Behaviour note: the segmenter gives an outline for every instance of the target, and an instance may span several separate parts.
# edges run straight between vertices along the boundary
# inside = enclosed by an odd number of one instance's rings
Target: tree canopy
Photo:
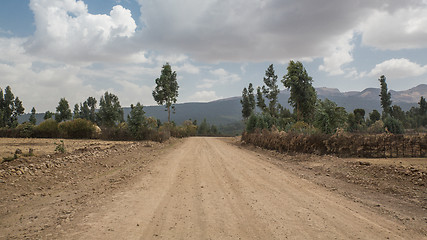
[[[336,103],[327,99],[323,101],[319,99],[316,105],[315,118],[314,125],[318,128],[323,132],[329,134],[334,133],[338,127],[343,127],[347,119],[347,113],[343,107],[338,107]]]
[[[272,63],[265,72],[265,77],[263,78],[264,86],[262,86],[262,92],[264,97],[269,101],[268,106],[268,108],[264,109],[263,108],[263,112],[267,112],[272,116],[277,118],[279,114],[280,104],[278,104],[278,95],[280,92],[279,86],[277,85],[277,81],[278,77],[275,73],[274,67]]]
[[[380,97],[381,103],[381,107],[382,105],[384,115],[390,115],[392,111],[392,107],[391,106],[392,102],[391,98],[391,94],[388,90],[386,81],[386,77],[383,75],[377,80],[379,80],[381,87]]]
[[[145,115],[144,117],[145,112],[143,110],[143,105],[138,102],[135,106],[131,103],[131,110],[129,115],[127,119],[129,129],[132,135],[138,140],[143,138],[141,131],[145,123]]]
[[[245,120],[249,118],[249,117],[253,112],[255,108],[255,97],[253,91],[255,90],[250,82],[248,88],[244,88],[242,92],[242,98],[240,101],[242,105],[242,116]]]
[[[178,94],[178,89],[179,87],[177,81],[177,75],[175,71],[172,72],[171,66],[167,63],[162,67],[161,76],[155,80],[156,85],[155,89],[152,93],[155,101],[160,105],[165,105],[168,113],[168,122],[170,122],[170,118],[171,108],[174,110],[175,109],[173,104],[175,104],[177,100]]]
[[[71,110],[70,110],[68,101],[64,98],[61,98],[56,109],[55,120],[58,122],[67,121],[65,120],[70,120],[72,116]]]
[[[0,87],[0,127],[10,127],[12,128],[17,126],[18,124],[18,116],[24,113],[24,108],[21,101],[20,101],[18,97],[15,98],[14,94],[13,94],[10,86],[7,86],[5,89],[4,95],[2,90]]]
[[[29,122],[33,124],[34,125],[36,125],[37,122],[36,117],[36,109],[33,107],[31,111],[31,114],[29,118]]]
[[[98,114],[98,119],[99,125],[109,127],[111,127],[115,125],[120,122],[124,122],[123,114],[123,110],[120,104],[119,100],[117,96],[107,91],[103,94],[105,95],[100,98],[100,108]]]
[[[290,96],[288,101],[294,108],[294,112],[297,116],[297,120],[303,120],[308,123],[312,121],[312,119],[317,99],[317,95],[312,83],[313,82],[312,77],[308,76],[308,74],[302,63],[298,61],[297,62],[291,61],[290,62],[287,68],[287,74],[283,77],[282,82],[286,88],[290,90]]]

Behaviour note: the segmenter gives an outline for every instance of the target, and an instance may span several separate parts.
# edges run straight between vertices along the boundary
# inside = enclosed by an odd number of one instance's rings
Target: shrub
[[[378,120],[374,123],[369,127],[368,126],[367,132],[369,133],[376,134],[383,133],[384,131],[384,124],[382,120]]]
[[[19,137],[19,131],[15,128],[11,128],[3,127],[5,128],[0,128],[0,137],[14,138]]]
[[[37,137],[50,138],[54,138],[59,137],[59,131],[58,124],[55,120],[51,119],[47,119],[34,128],[34,136]]]
[[[69,121],[60,123],[59,126],[60,135],[64,137],[65,138],[71,138],[76,139],[91,138],[95,133],[96,129],[94,125],[91,121],[84,119],[79,119],[81,118]]]
[[[118,124],[118,126],[106,127],[107,126],[102,127],[101,135],[101,139],[108,140],[132,140],[134,139],[128,128],[128,126],[126,122],[121,122],[123,123]]]
[[[396,134],[403,134],[404,132],[404,130],[402,122],[392,117],[387,117],[384,121],[384,125],[387,130],[391,133]]]
[[[16,128],[19,133],[19,137],[29,138],[33,136],[35,125],[31,123],[27,122],[26,122],[17,126],[17,128]]]
[[[254,114],[252,114],[249,118],[246,124],[246,131],[249,133],[251,133],[255,131],[257,124],[257,116]]]
[[[57,146],[55,148],[55,152],[60,153],[64,153],[66,152],[65,145],[63,140],[60,140],[60,143],[55,143],[57,142],[53,143]]]
[[[296,133],[311,134],[320,134],[321,131],[313,126],[303,121],[299,121],[295,123],[288,126],[287,130],[290,132]]]
[[[292,132],[285,132],[262,130],[257,130],[253,133],[244,132],[242,135],[242,141],[253,145],[272,150],[276,150],[280,152],[297,153],[332,154],[344,157],[424,157],[427,155],[427,134],[409,135],[381,134],[358,134],[338,132],[334,135],[320,134],[313,134],[309,135]]]

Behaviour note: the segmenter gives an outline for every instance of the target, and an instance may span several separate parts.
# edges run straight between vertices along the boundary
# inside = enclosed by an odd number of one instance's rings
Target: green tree
[[[404,128],[402,122],[392,117],[388,116],[384,119],[384,125],[386,129],[387,130],[391,133],[396,134],[403,134],[404,132]]]
[[[423,115],[427,114],[427,104],[426,100],[422,95],[419,102],[418,101],[419,106],[419,110],[421,115]]]
[[[207,136],[210,129],[210,127],[206,120],[206,117],[198,127],[197,129],[198,133],[198,135]]]
[[[353,111],[355,118],[356,123],[359,124],[363,124],[365,120],[365,110],[363,109],[354,109]]]
[[[11,127],[12,125],[12,121],[13,121],[12,117],[14,106],[14,96],[9,85],[5,89],[5,91],[3,101],[3,123],[2,127],[8,126]]]
[[[90,111],[87,101],[86,101],[82,103],[80,103],[80,110],[79,114],[80,118],[92,121],[90,119]]]
[[[262,87],[262,92],[264,97],[269,101],[267,111],[270,115],[274,117],[278,117],[279,113],[278,100],[278,95],[280,92],[279,87],[277,84],[277,80],[278,76],[275,73],[274,67],[272,63],[265,72],[265,76],[263,79],[265,85],[263,86]]]
[[[391,116],[396,119],[402,122],[404,122],[406,117],[405,114],[405,113],[401,108],[401,107],[397,105],[393,105],[392,107]]]
[[[378,79],[379,81],[381,86],[381,90],[380,95],[381,105],[383,109],[383,117],[387,116],[391,114],[392,110],[391,106],[392,102],[391,98],[391,94],[388,90],[386,81],[386,77],[383,75]]]
[[[369,118],[371,123],[375,123],[377,121],[381,119],[381,115],[378,111],[374,109],[369,115]]]
[[[141,140],[143,137],[141,133],[141,131],[144,125],[145,121],[145,115],[144,117],[145,112],[143,110],[143,105],[138,102],[135,107],[132,103],[131,106],[131,110],[129,115],[127,119],[129,129],[131,133],[136,139]]]
[[[257,90],[256,99],[257,101],[256,106],[264,113],[268,112],[267,111],[267,106],[266,106],[264,97],[260,86],[259,88],[258,86]]]
[[[88,97],[88,99],[86,100],[88,107],[89,108],[90,108],[89,118],[88,119],[93,122],[97,121],[96,120],[96,108],[97,100],[93,97]]]
[[[29,118],[29,122],[33,124],[34,125],[36,125],[37,122],[36,117],[36,109],[33,107],[31,111],[31,114]]]
[[[3,95],[3,91],[0,87],[0,128],[5,126],[6,125],[5,120],[5,116],[4,118],[5,112],[4,114],[5,107],[5,103]]]
[[[282,82],[286,88],[290,90],[290,96],[288,101],[294,109],[294,114],[295,112],[298,120],[303,120],[308,123],[311,122],[315,108],[317,97],[316,91],[312,85],[313,80],[308,74],[302,63],[298,61],[297,62],[291,61],[290,62],[287,68],[287,74],[283,77]]]
[[[249,84],[248,88],[244,88],[242,92],[242,98],[240,101],[242,105],[242,117],[246,120],[253,112],[255,108],[255,97],[253,93],[254,89],[252,83],[249,83]]]
[[[68,101],[64,98],[61,98],[56,109],[55,119],[58,123],[64,121],[69,120],[73,117],[72,116],[71,110],[70,110]]]
[[[316,105],[314,125],[318,128],[323,132],[327,134],[330,134],[335,132],[338,127],[343,127],[347,119],[347,113],[343,107],[338,107],[336,103],[327,99],[323,101],[319,99]]]
[[[252,109],[252,113],[255,110],[256,104],[254,92],[254,89],[252,83],[249,83],[248,90],[248,97],[250,109]]]
[[[349,132],[354,132],[358,130],[358,124],[356,120],[355,114],[353,113],[349,113],[347,117],[347,129],[345,129]]]
[[[44,120],[51,119],[52,118],[54,114],[52,112],[48,111],[46,111],[43,118]]]
[[[179,87],[177,81],[177,76],[175,70],[173,73],[169,62],[162,66],[161,76],[155,80],[156,84],[155,89],[152,94],[156,102],[160,105],[165,105],[168,113],[168,121],[170,124],[170,118],[171,108],[175,110],[174,104],[176,103],[178,95],[178,89]]]
[[[22,100],[21,102],[17,96],[14,101],[13,114],[12,112],[11,124],[10,126],[14,128],[17,126],[18,126],[18,116],[23,114],[25,110],[25,109],[22,104]]]
[[[80,109],[78,104],[76,103],[74,106],[73,115],[73,119],[76,119],[81,118],[80,113]]]
[[[251,114],[250,104],[249,102],[248,91],[246,87],[245,87],[242,92],[242,97],[240,101],[240,102],[242,106],[242,118],[246,120]]]
[[[209,130],[209,135],[214,136],[218,135],[219,134],[218,129],[215,125],[212,124]]]
[[[123,122],[123,110],[120,104],[119,100],[117,96],[111,93],[105,92],[104,96],[101,97],[100,102],[100,107],[97,117],[98,115],[98,121],[100,125],[108,127],[111,127],[115,125],[120,122]]]
[[[4,96],[2,91],[0,91],[0,117],[1,115],[0,123],[0,127],[9,127],[13,128],[17,126],[18,125],[18,121],[17,120],[19,115],[23,114],[25,109],[24,108],[21,101],[20,101],[18,97],[15,98],[9,85],[5,89]]]

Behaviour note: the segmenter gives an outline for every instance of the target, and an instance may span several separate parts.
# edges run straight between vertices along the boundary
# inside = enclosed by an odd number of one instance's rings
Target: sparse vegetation
[[[55,147],[56,146],[54,151],[58,153],[64,153],[66,152],[65,145],[63,140],[59,140],[61,141],[58,143],[55,142],[54,145],[55,143]]]

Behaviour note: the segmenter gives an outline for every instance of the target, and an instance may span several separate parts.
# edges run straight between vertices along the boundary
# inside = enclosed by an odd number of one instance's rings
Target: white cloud
[[[183,54],[171,54],[169,55],[156,55],[155,58],[158,64],[162,64],[168,63],[172,65],[184,62],[188,60],[188,56]]]
[[[404,58],[398,59],[391,59],[378,64],[370,71],[369,76],[378,77],[381,75],[384,75],[389,78],[393,78],[400,79],[404,78],[420,76],[427,73],[427,65],[422,66],[409,60]]]
[[[331,47],[330,51],[331,53],[330,55],[323,58],[323,64],[319,66],[319,70],[327,72],[331,75],[340,75],[346,73],[342,68],[342,66],[353,61],[352,52],[354,48],[354,44],[352,44],[353,35],[353,31],[350,31],[338,37],[338,39],[333,41],[336,45]]]
[[[427,7],[425,3],[418,6],[414,6],[400,9],[391,12],[382,10],[374,10],[368,18],[360,25],[360,30],[363,34],[362,43],[365,45],[372,46],[384,50],[398,50],[402,49],[427,48]]]
[[[394,0],[385,2],[381,0],[363,1],[354,1],[348,0],[329,2],[316,1],[246,0],[223,1],[211,0],[200,1],[196,0],[185,0],[181,1],[169,0],[139,0],[141,7],[141,21],[145,27],[141,31],[141,37],[146,46],[161,51],[174,52],[178,54],[183,52],[187,54],[193,59],[216,63],[223,61],[239,62],[252,61],[256,62],[271,61],[282,61],[292,59],[312,59],[326,56],[322,69],[333,74],[343,74],[339,61],[347,63],[352,59],[349,53],[352,45],[342,39],[348,40],[348,33],[358,28],[359,24],[365,21],[375,9],[386,12],[396,12],[399,8],[419,7],[418,0],[406,1]]]
[[[202,102],[207,102],[215,100],[222,98],[217,96],[215,91],[198,91],[193,94],[193,95],[188,98],[189,101]]]
[[[201,83],[200,83],[195,87],[203,89],[211,88],[218,84],[221,85],[232,83],[236,82],[241,80],[241,77],[239,75],[227,72],[226,70],[222,68],[217,68],[219,69],[210,70],[209,73],[214,77],[212,78],[208,78],[202,79]]]
[[[136,64],[105,64],[99,68],[95,68],[91,65],[85,66],[81,66],[42,60],[27,54],[23,46],[27,39],[23,38],[0,38],[0,74],[2,77],[0,88],[4,89],[8,85],[12,87],[13,93],[21,99],[27,112],[34,106],[38,112],[43,112],[47,110],[54,111],[60,98],[64,97],[68,100],[71,107],[76,103],[84,102],[90,95],[98,99],[107,89],[118,96],[123,106],[127,106],[138,101],[145,104],[154,104],[151,94],[152,87],[155,77],[160,74],[160,68],[155,67],[151,68],[143,67]]]
[[[197,88],[204,89],[212,88],[215,84],[216,82],[217,84],[217,80],[207,79],[202,79],[201,83],[196,86]]]
[[[236,82],[241,80],[240,76],[239,75],[227,72],[225,69],[221,68],[217,69],[208,71],[213,75],[217,77],[218,77],[219,82],[224,83],[231,83]]]
[[[189,63],[184,63],[183,65],[179,65],[175,67],[176,71],[180,73],[183,72],[189,73],[192,74],[198,74],[200,73],[200,69],[197,67]]]
[[[34,36],[28,43],[27,50],[31,53],[44,58],[59,60],[65,62],[115,61],[122,61],[131,55],[131,59],[135,59],[132,55],[141,50],[130,44],[132,35],[134,36],[136,29],[136,24],[131,14],[130,10],[126,9],[119,5],[113,7],[109,15],[103,14],[89,14],[87,7],[83,1],[69,0],[30,0],[30,7],[34,14],[36,29]]]
[[[117,96],[119,97],[122,107],[129,106],[133,103],[134,105],[138,102],[142,103],[144,105],[154,105],[155,103],[152,96],[152,88],[147,86],[136,84],[136,83],[124,80],[117,80],[116,82],[121,85],[120,89],[116,89],[113,91],[117,92]]]

